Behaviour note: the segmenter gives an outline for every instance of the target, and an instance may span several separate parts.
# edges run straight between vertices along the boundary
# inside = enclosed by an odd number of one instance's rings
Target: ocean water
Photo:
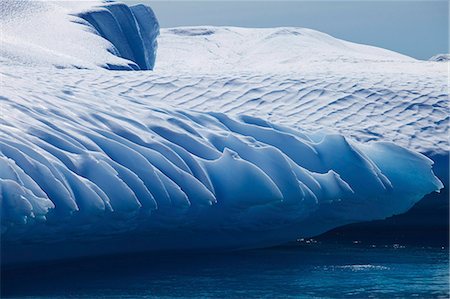
[[[322,244],[311,242],[303,242],[298,245],[259,250],[222,253],[215,252],[156,254],[140,254],[39,265],[27,268],[2,269],[2,298],[325,298],[329,297],[364,298],[449,298],[449,269],[448,248],[407,247],[398,245],[380,246],[361,244],[342,245]]]

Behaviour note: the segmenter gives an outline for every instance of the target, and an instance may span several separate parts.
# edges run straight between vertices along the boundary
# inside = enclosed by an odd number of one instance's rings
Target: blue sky
[[[340,1],[336,0],[328,1],[185,1],[174,1],[128,0],[124,2],[133,3],[137,2],[149,4],[154,10],[162,27],[169,27],[191,25],[223,25],[249,27],[266,27],[289,26],[305,27],[315,29],[349,41],[379,46],[421,59],[426,59],[438,53],[448,53],[449,35],[448,21],[449,9],[448,1],[444,0],[436,1]]]

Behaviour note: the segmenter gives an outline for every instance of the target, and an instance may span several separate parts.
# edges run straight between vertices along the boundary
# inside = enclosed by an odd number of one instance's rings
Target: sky
[[[161,27],[168,27],[202,25],[253,27],[276,27],[285,26],[304,27],[318,30],[345,40],[387,48],[419,59],[427,59],[436,54],[449,52],[449,0],[409,1],[404,0],[396,1],[372,1],[368,0],[352,1],[341,1],[337,0],[327,1],[225,1],[203,1],[121,0],[129,4],[142,3],[150,5],[158,17]]]

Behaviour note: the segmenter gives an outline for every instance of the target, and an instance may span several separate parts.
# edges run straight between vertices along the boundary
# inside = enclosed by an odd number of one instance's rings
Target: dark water
[[[73,261],[62,264],[42,265],[29,268],[2,270],[2,298],[171,298],[175,297],[230,298],[321,298],[326,297],[373,298],[449,298],[449,285],[448,248],[405,247],[396,245],[372,247],[368,245],[356,244],[345,246],[341,245],[303,244],[299,246],[229,253],[202,253],[196,254],[176,253],[168,255],[148,254]]]

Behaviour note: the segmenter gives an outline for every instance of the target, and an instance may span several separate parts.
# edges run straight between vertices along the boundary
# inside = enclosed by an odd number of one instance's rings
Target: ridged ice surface
[[[261,118],[246,115],[236,116],[215,112],[197,112],[171,106],[183,106],[166,96],[181,89],[175,87],[181,81],[154,75],[136,76],[133,80],[141,80],[143,88],[150,81],[153,94],[150,98],[136,96],[116,88],[128,85],[122,72],[61,71],[27,74],[25,69],[6,69],[2,76],[0,152],[3,242],[16,242],[79,238],[94,239],[104,235],[144,232],[155,233],[163,231],[205,235],[203,239],[188,240],[179,247],[240,246],[271,245],[303,235],[313,235],[348,222],[382,218],[405,211],[429,192],[440,189],[442,185],[431,172],[431,160],[392,143],[379,142],[359,144],[333,133],[316,132],[270,123]],[[227,236],[234,231],[245,234],[247,241],[230,241]],[[278,232],[264,238],[250,232]],[[221,239],[209,244],[208,235]],[[235,84],[235,91],[242,86]],[[157,242],[151,246],[163,246]]]
[[[118,94],[128,97],[131,101],[145,105],[149,103],[164,107],[169,106],[198,111],[212,111],[235,115],[242,114],[260,117],[266,120],[289,127],[312,131],[321,129],[335,131],[362,142],[375,140],[390,141],[410,149],[425,153],[446,153],[450,149],[448,140],[450,113],[446,74],[442,72],[431,73],[423,75],[412,73],[344,73],[330,72],[326,73],[300,72],[289,74],[251,74],[247,73],[217,74],[179,74],[175,77],[170,73],[157,71],[146,73],[112,74],[103,72],[97,73],[84,73],[82,77],[50,78],[59,89],[103,90],[107,94]],[[47,81],[44,77],[38,81]]]

